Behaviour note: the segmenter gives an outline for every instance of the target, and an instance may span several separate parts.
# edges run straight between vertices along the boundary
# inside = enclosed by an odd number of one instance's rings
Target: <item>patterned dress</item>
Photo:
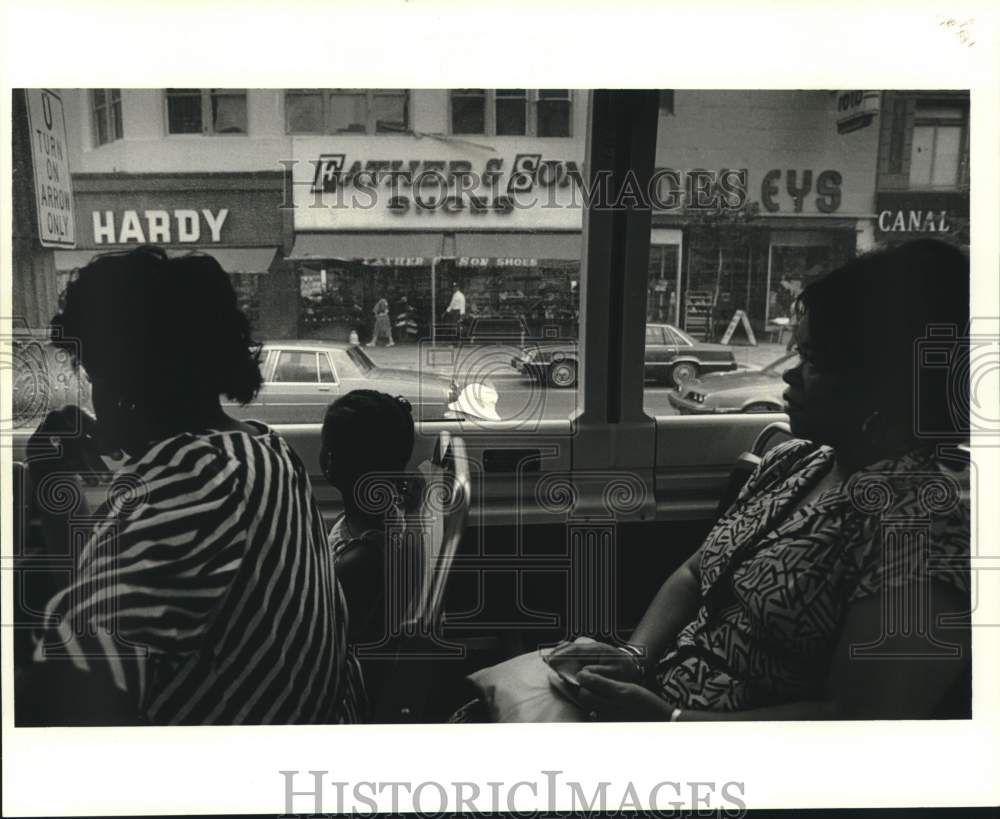
[[[80,671],[96,671],[111,680],[135,710],[135,722],[154,724],[325,724],[357,721],[364,693],[360,671],[348,651],[346,608],[326,542],[325,528],[302,463],[282,439],[263,425],[252,423],[258,434],[235,431],[180,435],[160,442],[121,469],[78,560],[78,571],[71,585],[52,600],[47,611],[55,624],[36,640],[35,661],[73,662]]]
[[[967,501],[968,474],[944,467],[930,452],[920,451],[870,465],[842,485],[833,486],[806,505],[795,509],[834,465],[833,449],[797,439],[770,450],[731,508],[718,522],[704,542],[700,567],[702,603],[695,619],[687,625],[659,662],[655,676],[663,698],[684,708],[721,711],[747,710],[785,702],[822,698],[833,651],[849,604],[871,595],[927,589],[928,580],[945,583],[967,595],[970,522]]]

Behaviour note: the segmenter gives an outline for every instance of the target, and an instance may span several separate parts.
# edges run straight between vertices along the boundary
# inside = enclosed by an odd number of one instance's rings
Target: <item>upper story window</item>
[[[963,184],[965,172],[964,156],[966,152],[967,108],[963,105],[934,102],[920,102],[917,106],[914,121],[911,152],[909,181],[911,187],[954,188]]]
[[[409,129],[409,91],[393,89],[355,90],[349,89],[303,89],[285,91],[286,132],[291,133],[368,134],[403,133]]]
[[[450,117],[451,133],[458,135],[565,137],[571,136],[572,92],[568,89],[545,89],[539,90],[517,89],[457,89],[450,92]]]
[[[247,134],[247,96],[245,90],[221,89],[166,89],[167,129],[169,134],[194,134],[217,135]]]
[[[100,146],[114,141],[123,138],[121,89],[94,89],[90,93],[94,146]]]

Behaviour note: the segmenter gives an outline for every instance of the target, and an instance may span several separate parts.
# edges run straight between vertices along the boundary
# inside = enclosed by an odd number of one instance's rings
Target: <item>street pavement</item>
[[[420,368],[451,376],[457,372],[465,375],[480,374],[496,378],[521,378],[520,374],[510,364],[512,358],[519,353],[519,348],[511,345],[470,345],[459,347],[442,344],[434,345],[427,343],[397,343],[394,347],[382,346],[364,348],[377,366],[407,369]],[[785,354],[785,344],[761,343],[756,346],[729,345],[739,366],[761,368],[771,363]]]
[[[493,383],[498,393],[496,410],[502,419],[566,419],[578,404],[577,389],[553,389],[537,384],[526,378],[512,366],[511,359],[520,353],[518,347],[503,345],[469,345],[455,348],[444,345],[397,344],[393,347],[365,348],[377,366],[443,374],[453,377],[462,384]],[[46,410],[75,402],[92,412],[88,388],[63,358],[50,355],[51,350],[44,355],[48,360],[39,362],[14,380],[14,432],[30,433]],[[734,357],[741,366],[758,367],[766,366],[785,354],[785,345],[765,344],[756,346],[732,346]],[[677,414],[667,401],[671,389],[664,385],[648,383],[645,390],[645,408],[652,413],[660,416]]]
[[[455,378],[461,384],[489,382],[496,387],[498,395],[496,411],[505,420],[530,419],[566,419],[577,406],[577,389],[555,389],[536,384],[526,378],[512,366],[511,359],[520,352],[518,347],[509,345],[466,345],[462,347],[427,343],[371,347],[365,350],[378,366],[437,373]],[[755,347],[734,345],[730,347],[739,366],[754,368],[764,367],[786,354],[785,344],[762,343]],[[646,411],[658,416],[676,415],[677,411],[669,404],[670,387],[648,383],[644,393]]]

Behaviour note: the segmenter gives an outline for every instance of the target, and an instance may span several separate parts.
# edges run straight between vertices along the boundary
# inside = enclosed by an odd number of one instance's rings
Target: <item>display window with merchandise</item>
[[[576,338],[577,328],[579,263],[573,262],[545,261],[529,267],[498,264],[464,268],[452,261],[447,261],[442,275],[438,276],[437,303],[441,314],[450,301],[453,291],[452,284],[456,282],[466,298],[466,312],[463,322],[468,340],[486,342],[524,336],[534,338]]]
[[[299,267],[300,298],[299,338],[347,341],[354,332],[360,340],[367,342],[373,338],[375,330],[374,308],[382,298],[387,301],[390,326],[399,326],[404,332],[392,334],[394,341],[415,341],[429,333],[431,313],[430,296],[430,267],[394,267],[369,264],[362,260],[348,261],[332,260],[326,263],[315,262]]]

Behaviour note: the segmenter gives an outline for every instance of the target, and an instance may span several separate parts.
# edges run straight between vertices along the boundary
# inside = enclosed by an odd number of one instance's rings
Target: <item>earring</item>
[[[868,437],[873,437],[876,425],[880,423],[881,419],[881,415],[879,411],[875,410],[866,417],[866,419],[862,422],[861,429],[862,434]]]

